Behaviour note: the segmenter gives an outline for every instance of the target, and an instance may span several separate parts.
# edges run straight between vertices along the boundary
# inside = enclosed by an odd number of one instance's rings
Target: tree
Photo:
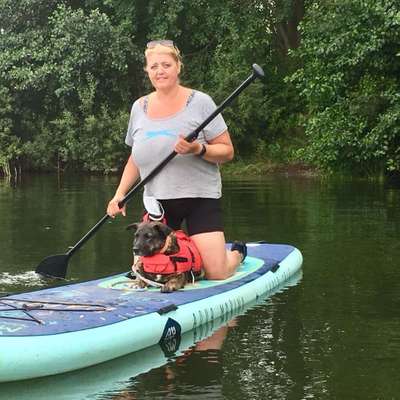
[[[26,155],[25,164],[38,168],[59,168],[73,164],[78,167],[85,165],[89,170],[98,170],[98,159],[84,151],[88,143],[83,138],[92,124],[85,123],[92,117],[98,120],[98,125],[105,124],[112,130],[111,135],[115,138],[115,130],[122,136],[124,128],[120,124],[121,107],[126,103],[129,95],[128,84],[128,61],[132,56],[134,49],[131,40],[120,31],[118,27],[114,27],[107,15],[97,10],[84,11],[80,8],[73,9],[61,3],[36,0],[22,0],[11,7],[10,1],[5,1],[0,6],[0,16],[8,16],[13,9],[11,18],[14,23],[4,25],[3,33],[0,37],[0,46],[2,50],[0,57],[0,81],[12,94],[15,107],[10,114],[12,135],[20,141]],[[95,138],[99,134],[95,130],[88,133]],[[92,155],[107,151],[101,147]],[[117,148],[113,158],[119,157],[121,153]],[[22,24],[23,17],[28,18],[28,23]],[[128,108],[124,112],[127,119]]]
[[[76,168],[93,171],[109,171],[121,164],[124,152],[123,137],[132,101],[150,89],[143,70],[143,50],[148,40],[168,37],[174,40],[180,47],[184,56],[183,84],[211,93],[218,104],[250,73],[252,63],[257,62],[266,70],[266,84],[254,84],[224,113],[240,156],[247,157],[255,154],[260,157],[280,156],[285,146],[279,147],[278,142],[293,143],[292,134],[299,134],[295,127],[297,114],[301,109],[292,84],[283,80],[294,68],[287,51],[298,46],[299,34],[297,27],[303,11],[303,0],[250,0],[209,2],[205,0],[137,0],[133,1],[89,0],[60,1],[30,0],[3,0],[0,4],[0,19],[2,23],[0,38],[0,84],[8,90],[13,106],[9,116],[10,136],[16,137],[25,168],[52,169]]]
[[[19,144],[19,139],[12,134],[12,122],[9,116],[11,114],[12,106],[12,100],[7,88],[0,86],[0,170],[2,170],[3,174],[9,177],[18,171],[18,166],[12,163],[17,160],[21,154],[21,150]]]
[[[400,40],[400,14],[399,3],[391,0],[337,0],[328,2],[308,1],[306,17],[301,25],[302,44],[295,54],[303,66],[292,77],[306,102],[307,110],[303,118],[308,141],[302,152],[304,158],[324,169],[331,170],[347,169],[367,172],[388,171],[400,171],[400,57],[398,44]]]

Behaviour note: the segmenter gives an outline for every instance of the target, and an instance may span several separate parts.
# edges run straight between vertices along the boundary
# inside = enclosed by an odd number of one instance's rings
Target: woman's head
[[[148,74],[151,82],[156,89],[160,89],[175,85],[179,83],[179,76],[182,65],[180,53],[178,49],[171,40],[160,40],[158,41],[153,41],[148,43],[145,53],[145,57],[146,61],[145,70]]]
[[[171,56],[180,67],[182,66],[182,61],[179,49],[177,48],[172,40],[155,40],[147,43],[147,46],[145,51],[146,67],[147,65],[148,56],[154,54],[167,54]]]

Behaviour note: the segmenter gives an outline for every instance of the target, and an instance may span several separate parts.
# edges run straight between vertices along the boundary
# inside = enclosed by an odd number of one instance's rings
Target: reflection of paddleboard
[[[302,261],[301,253],[291,245],[248,244],[248,257],[233,277],[224,281],[201,281],[187,287],[183,290],[169,294],[160,293],[157,289],[142,291],[131,289],[130,280],[122,274],[97,280],[4,297],[0,297],[0,381],[4,382],[57,374],[87,367],[147,348],[159,342],[165,353],[174,353],[184,332],[191,331],[198,332],[199,327],[210,321],[217,321],[229,314],[241,310],[283,283],[300,269]]]

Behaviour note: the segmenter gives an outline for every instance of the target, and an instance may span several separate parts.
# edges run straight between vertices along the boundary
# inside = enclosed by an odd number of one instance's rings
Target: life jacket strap
[[[164,285],[154,281],[146,278],[139,272],[137,267],[136,264],[133,264],[132,268],[136,276],[138,277],[150,286],[154,287],[158,287],[162,288]]]

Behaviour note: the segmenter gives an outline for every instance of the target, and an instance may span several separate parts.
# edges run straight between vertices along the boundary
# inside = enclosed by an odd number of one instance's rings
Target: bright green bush
[[[390,0],[336,0],[327,2],[308,2],[305,20],[301,23],[302,45],[295,54],[303,66],[292,77],[306,103],[304,118],[305,130],[308,140],[302,151],[302,155],[305,160],[327,170],[345,170],[373,173],[383,171],[400,171],[400,59],[399,55],[400,31],[400,8],[398,2]]]

